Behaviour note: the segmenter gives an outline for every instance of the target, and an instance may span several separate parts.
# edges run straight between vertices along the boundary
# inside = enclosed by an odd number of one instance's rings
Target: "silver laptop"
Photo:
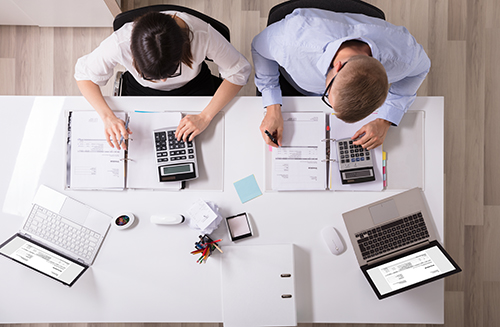
[[[57,280],[71,287],[93,262],[108,230],[112,218],[63,194],[41,185],[35,196],[30,213],[25,219],[19,232],[0,246],[0,254],[10,258],[41,273]]]
[[[437,234],[430,216],[420,188],[415,188],[382,200],[342,214],[358,261],[362,271],[379,299],[388,297],[461,271],[460,268],[448,254],[437,240]]]

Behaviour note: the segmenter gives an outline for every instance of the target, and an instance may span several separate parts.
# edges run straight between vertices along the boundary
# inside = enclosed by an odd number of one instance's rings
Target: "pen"
[[[265,130],[265,134],[270,138],[272,142],[279,146],[278,142],[277,141],[272,135],[269,131]]]
[[[383,150],[382,155],[383,163],[382,161],[383,175],[383,187],[386,187],[387,185],[387,177],[386,168],[387,164],[386,157],[386,152],[384,151]]]
[[[126,131],[128,129],[129,121],[130,121],[130,117],[128,116],[126,120],[125,127]],[[120,139],[119,145],[121,145],[124,140],[124,136],[122,135]]]

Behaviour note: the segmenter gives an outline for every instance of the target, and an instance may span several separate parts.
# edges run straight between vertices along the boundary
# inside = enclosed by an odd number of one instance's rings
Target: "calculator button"
[[[192,149],[188,149],[188,153],[190,154],[194,153],[194,150]]]
[[[363,157],[361,157],[360,160],[363,161],[366,159]]]
[[[360,158],[356,158],[356,161],[360,161]]]
[[[180,160],[185,160],[186,158],[186,156],[182,156],[178,158],[180,158]]]
[[[370,160],[370,157],[366,157],[366,160]]]
[[[353,158],[352,157],[351,162],[355,162],[355,158]]]

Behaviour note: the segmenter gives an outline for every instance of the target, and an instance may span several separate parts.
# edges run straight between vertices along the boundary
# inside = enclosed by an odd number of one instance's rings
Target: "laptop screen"
[[[461,271],[460,267],[458,266],[437,241],[432,241],[424,246],[380,262],[363,266],[362,270],[379,299],[382,299],[445,277]]]
[[[12,259],[43,274],[57,280],[66,285],[72,286],[77,279],[81,276],[88,267],[85,265],[51,250],[44,246],[19,234],[16,234],[0,246],[0,254]]]

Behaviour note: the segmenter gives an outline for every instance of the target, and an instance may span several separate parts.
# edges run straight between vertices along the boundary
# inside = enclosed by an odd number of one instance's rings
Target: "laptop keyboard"
[[[101,235],[67,219],[38,205],[34,205],[26,223],[24,229],[32,234],[57,245],[73,253],[81,258],[90,259],[93,253],[96,251]]]
[[[359,233],[355,235],[364,260],[383,254],[419,241],[429,237],[428,231],[421,212],[415,213],[391,222]]]

